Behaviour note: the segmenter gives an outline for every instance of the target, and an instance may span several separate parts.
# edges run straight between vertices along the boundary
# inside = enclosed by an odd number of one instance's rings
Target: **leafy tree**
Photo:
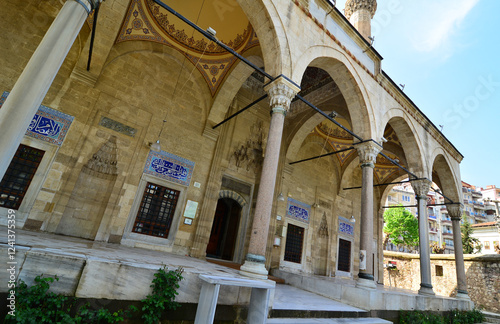
[[[443,243],[441,247],[440,248],[436,242],[434,242],[430,244],[430,248],[432,253],[435,254],[444,254],[444,252],[446,248],[446,243]]]
[[[466,220],[465,220],[463,224],[461,226],[461,231],[463,250],[465,254],[481,253],[482,246],[477,238],[472,237],[472,235],[474,231],[470,223]]]
[[[403,244],[410,248],[410,249],[416,247],[419,243],[418,220],[411,212],[407,210],[401,205],[396,208],[387,209],[384,213],[384,220],[385,224],[383,230],[385,234],[389,237],[393,244],[398,245]]]

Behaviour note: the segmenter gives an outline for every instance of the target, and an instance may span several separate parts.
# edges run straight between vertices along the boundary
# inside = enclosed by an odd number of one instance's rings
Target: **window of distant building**
[[[485,250],[489,250],[490,248],[490,242],[489,241],[485,241],[484,244],[484,248]]]
[[[18,210],[44,155],[44,151],[25,145],[21,144],[18,148],[0,184],[0,207],[8,208]]]
[[[180,191],[175,190],[149,182],[146,185],[141,202],[141,204],[136,217],[132,231],[137,233],[154,236],[167,238],[171,227],[180,192]]]
[[[287,261],[297,263],[301,263],[304,236],[305,228],[288,223],[287,227],[286,242],[284,256],[284,260]]]

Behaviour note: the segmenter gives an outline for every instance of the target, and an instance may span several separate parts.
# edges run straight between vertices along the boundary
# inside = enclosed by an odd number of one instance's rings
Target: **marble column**
[[[383,147],[372,141],[355,144],[357,150],[362,170],[361,208],[360,233],[360,270],[358,274],[358,280],[357,285],[362,287],[375,288],[374,275],[374,258],[373,243],[374,221],[373,185],[373,174],[377,156]]]
[[[467,290],[467,285],[465,267],[464,261],[462,240],[461,231],[461,220],[463,205],[446,205],[449,214],[452,221],[452,225],[454,248],[456,268],[457,284],[457,294],[456,298],[461,299],[470,300]]]
[[[264,89],[269,95],[271,108],[271,120],[266,147],[254,216],[248,253],[245,261],[241,268],[240,273],[246,276],[263,279],[267,279],[268,272],[265,266],[265,256],[268,237],[268,233],[272,208],[279,158],[284,122],[286,114],[289,109],[291,101],[295,95],[300,89],[295,85],[283,77],[278,78],[264,87]]]
[[[419,237],[420,270],[421,283],[420,284],[419,294],[424,295],[435,295],[432,285],[431,273],[430,252],[429,235],[427,213],[427,195],[430,189],[432,182],[426,179],[424,180],[415,180],[410,182],[414,191],[417,202],[418,217]]]
[[[4,104],[0,110],[0,154],[0,179],[3,177],[25,133],[51,85],[73,43],[80,31],[92,7],[89,0],[68,0],[63,6],[15,84]]]

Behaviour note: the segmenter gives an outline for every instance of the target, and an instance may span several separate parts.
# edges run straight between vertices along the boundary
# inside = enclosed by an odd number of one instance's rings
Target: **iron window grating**
[[[170,230],[180,192],[176,190],[148,182],[145,188],[140,207],[137,214],[132,232],[153,236],[167,238]]]
[[[339,238],[339,244],[338,265],[338,270],[341,271],[350,272],[351,254],[351,241],[345,240]]]
[[[0,207],[3,207],[18,210],[21,204],[35,174],[44,155],[45,151],[21,144],[18,148],[0,184]]]
[[[301,263],[302,253],[304,234],[304,228],[289,223],[287,226],[287,232],[285,250],[284,260],[296,263]]]

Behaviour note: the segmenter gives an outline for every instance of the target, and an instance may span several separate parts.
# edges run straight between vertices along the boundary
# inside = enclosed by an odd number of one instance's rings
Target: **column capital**
[[[422,179],[420,180],[414,180],[410,181],[412,187],[416,195],[417,199],[427,199],[427,195],[431,187],[432,183],[433,182],[427,179]]]
[[[372,19],[377,9],[377,1],[375,0],[347,0],[345,4],[345,15],[347,19],[350,19],[353,13],[357,11],[362,9],[367,10],[370,12],[371,16]]]
[[[270,99],[270,104],[272,113],[281,113],[285,115],[289,111],[291,101],[294,97],[300,90],[300,88],[292,82],[286,78],[281,76],[276,79],[265,86],[264,89],[268,94]]]
[[[376,162],[377,156],[383,148],[381,146],[372,141],[368,141],[362,143],[354,144],[359,156],[361,167],[371,167],[373,168]]]
[[[452,220],[456,220],[460,221],[462,216],[464,206],[461,204],[455,204],[451,205],[446,205],[447,210],[449,215]]]

